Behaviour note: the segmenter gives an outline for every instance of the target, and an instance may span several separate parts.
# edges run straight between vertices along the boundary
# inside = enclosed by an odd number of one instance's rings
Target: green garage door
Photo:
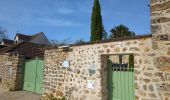
[[[128,65],[126,64],[112,64],[112,62],[110,61],[108,61],[108,84],[109,100],[135,100],[134,95],[135,95],[134,88],[134,72],[133,68],[128,68]]]
[[[24,81],[23,90],[24,90],[40,94],[42,94],[42,90],[43,76],[43,60],[37,58],[35,59],[29,60],[25,62],[25,66]]]

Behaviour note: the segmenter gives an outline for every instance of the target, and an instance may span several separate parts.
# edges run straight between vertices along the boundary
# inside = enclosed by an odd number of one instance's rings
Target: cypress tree
[[[92,13],[91,22],[91,36],[90,41],[93,42],[98,40],[102,40],[104,31],[103,25],[102,21],[101,10],[100,4],[98,0],[94,0],[94,4]]]

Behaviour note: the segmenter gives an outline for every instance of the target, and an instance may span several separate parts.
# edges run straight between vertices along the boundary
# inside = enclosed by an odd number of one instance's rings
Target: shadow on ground
[[[24,91],[22,91],[10,92],[6,90],[0,89],[0,100],[41,100],[41,95],[35,94],[30,92]]]

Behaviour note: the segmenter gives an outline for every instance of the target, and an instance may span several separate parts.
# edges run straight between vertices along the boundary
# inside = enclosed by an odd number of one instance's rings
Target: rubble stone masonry
[[[23,68],[22,70],[24,62],[24,61],[23,57],[16,54],[1,54],[0,57],[0,86],[1,88],[5,88],[12,91],[15,90],[22,90],[22,84]]]
[[[151,5],[150,3],[151,11],[151,31],[153,35],[153,41],[154,45],[153,45],[154,47],[152,48],[157,49],[159,49],[159,45],[166,44],[168,44],[170,40],[170,0],[151,0]]]
[[[44,65],[43,94],[52,93],[55,97],[59,97],[66,96],[68,100],[108,100],[107,74],[107,64],[108,56],[112,55],[111,59],[116,62],[118,62],[118,58],[117,55],[122,54],[134,54],[134,80],[135,96],[135,100],[170,100],[170,0],[151,0],[150,8],[151,10],[151,28],[152,36],[150,35],[138,37],[132,37],[129,39],[127,38],[123,40],[115,41],[116,40],[111,41],[81,45],[70,46],[69,48],[62,48],[50,49],[45,51],[44,60]],[[0,87],[5,87],[9,89],[16,90],[22,90],[24,59],[21,55],[15,54],[9,53],[11,54],[0,54]],[[88,80],[94,81],[94,88],[88,88]],[[69,67],[65,68],[63,62],[68,61],[69,63]],[[88,70],[92,68],[95,70],[92,75]],[[127,57],[124,57],[125,62],[127,62]]]
[[[45,62],[44,77],[44,81],[43,85],[44,93],[51,93],[55,96],[59,97],[64,95],[67,96],[68,100],[107,100],[108,96],[107,90],[107,63],[108,55],[123,54],[128,54],[133,53],[135,60],[135,65],[134,69],[135,69],[134,75],[135,83],[134,81],[135,91],[135,100],[170,100],[170,0],[151,0],[150,9],[151,7],[151,27],[152,37],[144,37],[136,39],[109,42],[105,43],[93,44],[89,45],[75,46],[70,47],[69,52],[65,52],[61,49],[53,49],[45,51]],[[88,89],[87,84],[88,80],[94,80],[95,84],[95,89]],[[95,66],[96,70],[95,74],[89,74],[89,66]],[[64,68],[63,63],[64,59],[70,61],[70,64],[69,68]]]
[[[153,57],[154,66],[157,68],[158,68],[157,75],[160,74],[161,78],[161,82],[156,83],[156,85],[160,87],[157,90],[161,96],[161,100],[170,100],[170,76],[169,78],[170,72],[170,36],[170,0],[151,0],[151,31],[153,35],[153,48],[157,54],[157,56]]]
[[[152,37],[144,37],[140,39],[125,40],[123,41],[105,43],[89,45],[77,46],[70,47],[70,50],[67,52],[63,52],[62,49],[57,49],[47,50],[45,53],[44,87],[44,93],[52,93],[56,96],[61,96],[66,95],[69,99],[67,100],[107,100],[107,63],[108,55],[123,54],[128,54],[133,53],[135,56],[135,95],[136,100],[169,100],[170,94],[170,78],[169,67],[170,63],[165,61],[169,61],[169,59],[165,57],[161,57],[158,55],[166,55],[169,51],[169,47],[162,47],[164,52],[157,52],[157,50],[152,49]],[[87,89],[87,80],[95,80],[95,89]],[[96,73],[92,75],[89,74],[89,67],[92,65],[96,66]],[[70,68],[63,68],[63,63],[64,59],[70,61]],[[159,59],[153,59],[157,57]],[[157,64],[157,66],[154,65]]]

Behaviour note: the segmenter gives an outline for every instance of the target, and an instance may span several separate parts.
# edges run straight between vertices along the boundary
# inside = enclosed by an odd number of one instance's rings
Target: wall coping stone
[[[138,35],[134,36],[122,37],[113,39],[109,39],[100,41],[92,42],[87,42],[80,44],[71,44],[70,46],[72,47],[77,46],[90,45],[99,44],[106,43],[115,42],[124,41],[138,39],[147,38],[151,38],[152,36],[152,34],[147,34],[143,35]]]

